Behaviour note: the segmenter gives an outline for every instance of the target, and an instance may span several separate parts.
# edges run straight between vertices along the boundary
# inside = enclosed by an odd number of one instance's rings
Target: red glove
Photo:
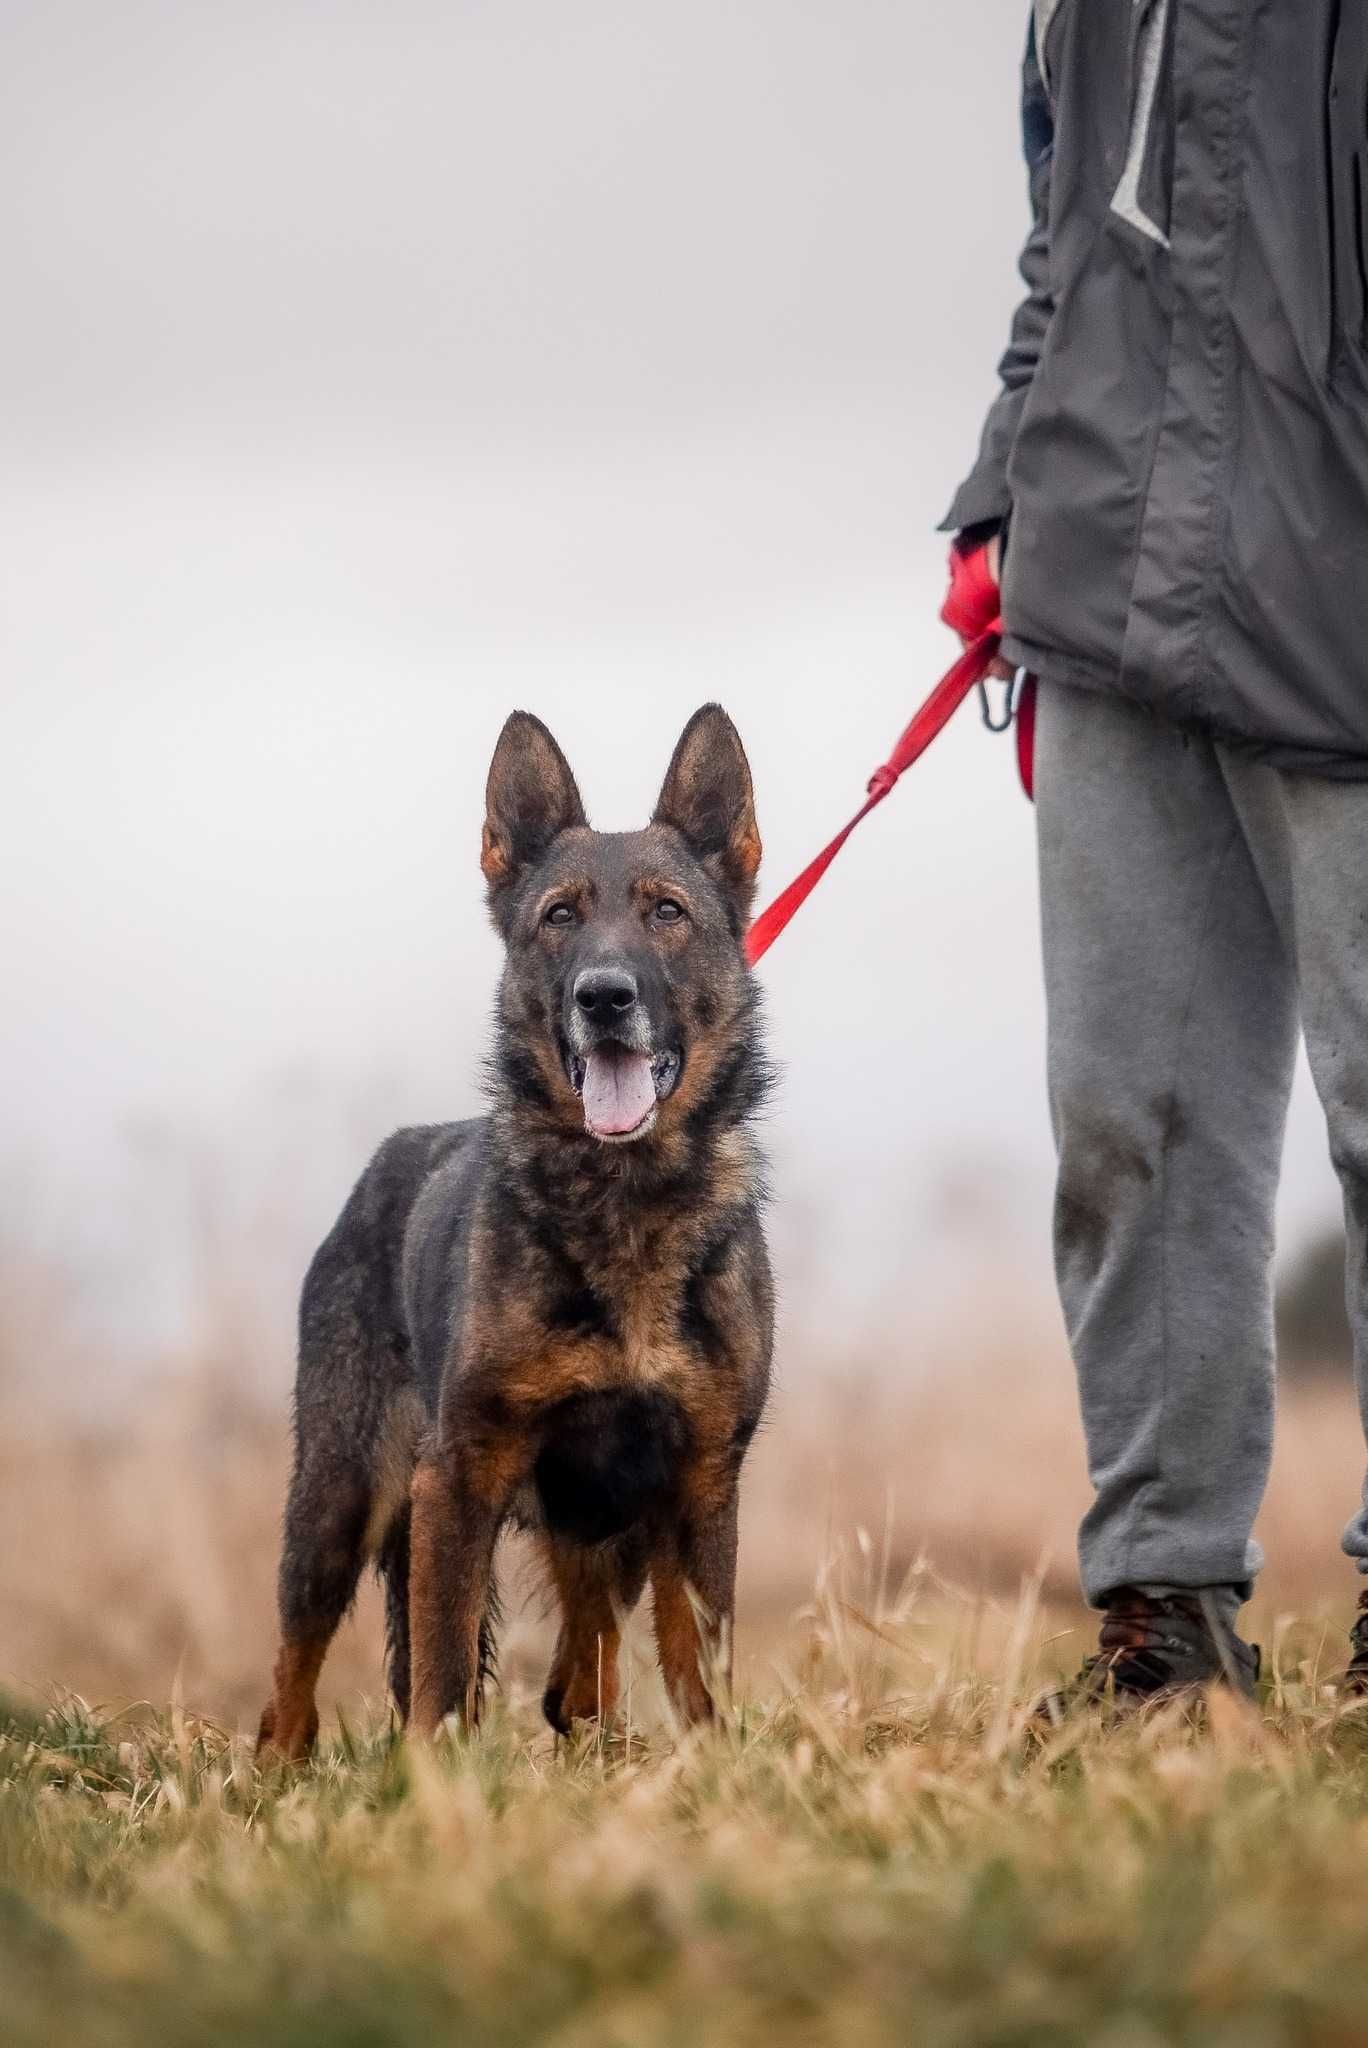
[[[1000,627],[1000,591],[995,568],[997,553],[992,541],[966,544],[958,539],[951,544],[949,559],[950,587],[940,613],[941,620],[957,634],[966,647],[989,629]],[[1027,797],[1033,797],[1036,687],[1034,678],[1027,678],[1019,697],[1016,719],[1016,739],[1020,777]],[[1012,681],[1014,671],[1000,659],[994,662],[989,673],[1002,680]]]
[[[990,542],[966,544],[958,539],[952,543],[949,554],[950,586],[940,613],[941,620],[967,645],[995,625],[999,618],[1000,593],[994,566],[994,551]]]

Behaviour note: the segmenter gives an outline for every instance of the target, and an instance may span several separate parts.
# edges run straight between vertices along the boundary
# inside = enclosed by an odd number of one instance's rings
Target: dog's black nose
[[[638,995],[637,982],[631,974],[621,969],[584,969],[577,977],[574,986],[574,999],[578,1007],[591,1023],[605,1025],[622,1020],[636,1003]]]

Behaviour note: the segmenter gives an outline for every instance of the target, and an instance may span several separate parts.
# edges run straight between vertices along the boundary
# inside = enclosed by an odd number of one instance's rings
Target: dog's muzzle
[[[586,1130],[604,1142],[625,1142],[645,1135],[654,1123],[658,1106],[675,1088],[683,1064],[679,1051],[657,1049],[635,974],[625,966],[606,965],[583,969],[575,978],[568,1007],[564,1053],[567,1077],[583,1104]]]
[[[677,1084],[683,1062],[678,1051],[644,1051],[616,1039],[603,1038],[579,1051],[568,1045],[565,1050],[565,1067],[570,1084],[583,1103],[586,1130],[604,1142],[623,1142],[646,1135],[654,1123],[659,1104],[668,1098]]]

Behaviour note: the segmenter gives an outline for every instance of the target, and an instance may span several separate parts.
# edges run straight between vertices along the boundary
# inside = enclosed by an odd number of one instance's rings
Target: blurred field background
[[[63,1321],[65,1291],[49,1274],[5,1272],[0,1348],[0,1687],[34,1704],[65,1688],[110,1707],[174,1697],[231,1732],[254,1723],[273,1652],[273,1587],[288,1448],[288,1317],[266,1337],[220,1293],[194,1352],[169,1354],[109,1388],[100,1360]],[[1050,1315],[1030,1308],[1029,1275],[1014,1276],[1026,1306],[1004,1314],[1011,1287],[959,1303],[940,1332],[904,1354],[891,1302],[887,1352],[813,1357],[790,1332],[772,1416],[753,1453],[744,1500],[738,1654],[742,1690],[762,1700],[795,1679],[812,1632],[813,1602],[846,1584],[873,1585],[884,1602],[914,1584],[939,1657],[952,1638],[960,1662],[996,1671],[1024,1584],[1039,1584],[1055,1662],[1067,1663],[1089,1646],[1074,1584],[1074,1527],[1088,1497],[1070,1371]],[[1287,1617],[1324,1625],[1332,1671],[1357,1586],[1337,1544],[1362,1474],[1361,1440],[1336,1318],[1334,1239],[1284,1289],[1290,1371],[1283,1388],[1276,1460],[1259,1532],[1271,1555],[1250,1626],[1271,1643]],[[326,1667],[323,1701],[355,1718],[384,1708],[378,1592],[369,1579]],[[502,1672],[512,1698],[538,1697],[551,1646],[545,1605],[513,1542],[501,1568],[509,1601]]]

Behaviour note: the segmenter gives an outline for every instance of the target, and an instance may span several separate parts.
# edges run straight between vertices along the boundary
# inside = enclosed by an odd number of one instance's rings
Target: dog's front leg
[[[721,1498],[690,1499],[676,1528],[668,1530],[652,1564],[654,1626],[662,1675],[669,1700],[688,1725],[713,1716],[718,1693],[730,1686],[737,1549],[738,1494],[734,1484]]]
[[[490,1603],[493,1554],[503,1515],[502,1504],[477,1485],[469,1461],[440,1450],[419,1461],[413,1478],[409,1607],[412,1681],[411,1726],[420,1737],[435,1736],[447,1714],[458,1713],[465,1728],[476,1725],[481,1703],[481,1635]]]

